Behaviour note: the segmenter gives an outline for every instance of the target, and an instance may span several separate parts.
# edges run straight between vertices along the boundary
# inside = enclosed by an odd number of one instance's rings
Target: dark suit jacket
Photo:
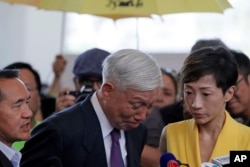
[[[50,117],[45,120],[33,130],[31,139],[26,142],[24,148],[20,151],[22,152],[21,167],[45,167],[52,166],[57,167],[61,166],[66,167],[107,167],[107,163],[104,144],[100,124],[90,100],[90,95],[85,100],[58,113]],[[141,154],[146,138],[146,128],[141,125],[137,128],[125,132],[127,153],[127,167],[139,167]]]
[[[164,121],[165,125],[169,125],[167,124],[172,123],[184,120],[183,109],[184,111],[183,106],[183,101],[180,101],[176,102],[170,105],[168,105],[160,109],[159,112],[161,113],[163,121]]]
[[[1,150],[0,151],[0,167],[13,167],[13,166],[9,159],[3,154]]]

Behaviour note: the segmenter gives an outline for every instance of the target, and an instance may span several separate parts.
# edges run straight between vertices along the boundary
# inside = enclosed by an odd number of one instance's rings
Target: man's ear
[[[227,102],[231,100],[235,92],[236,88],[236,86],[232,86],[229,88],[228,89],[225,94],[225,102]]]
[[[247,78],[248,81],[248,85],[250,85],[250,76],[249,74]]]
[[[113,92],[115,88],[114,84],[110,82],[107,82],[103,84],[102,87],[102,95],[104,98],[105,99],[109,98]]]

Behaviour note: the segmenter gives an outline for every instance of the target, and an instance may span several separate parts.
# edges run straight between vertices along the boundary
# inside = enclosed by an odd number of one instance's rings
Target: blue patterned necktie
[[[124,167],[124,164],[122,156],[119,142],[120,134],[120,130],[115,128],[114,128],[112,132],[111,133],[112,144],[111,147],[111,154],[110,159],[111,163],[111,167]]]

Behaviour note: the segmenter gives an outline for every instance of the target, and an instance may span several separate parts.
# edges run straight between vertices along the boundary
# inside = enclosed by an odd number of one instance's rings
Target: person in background
[[[52,65],[54,74],[54,78],[51,85],[49,86],[47,94],[52,96],[56,98],[57,97],[59,92],[61,88],[61,81],[62,75],[64,71],[67,64],[67,60],[65,59],[63,55],[59,54],[57,56],[56,54],[55,60]]]
[[[163,85],[161,89],[160,93],[155,104],[154,103],[154,108],[159,109],[167,105],[174,103],[177,99],[178,89],[176,77],[176,73],[173,69],[165,68],[161,68],[162,75]]]
[[[18,78],[18,71],[12,70],[0,70],[0,167],[19,167],[21,157],[21,153],[13,149],[12,146],[13,142],[21,140],[27,140],[30,136],[30,131],[32,112],[28,105],[31,97],[30,93],[27,89],[23,82]]]
[[[132,49],[122,49],[106,57],[103,63],[102,80],[102,86],[92,94],[89,94],[84,100],[51,116],[36,127],[32,132],[32,136],[26,143],[24,147],[21,151],[23,154],[21,162],[21,167],[29,167],[34,166],[39,167],[50,166],[56,164],[55,166],[71,167],[120,167],[124,166],[133,167],[138,167],[140,164],[140,159],[146,138],[146,129],[141,123],[151,111],[158,96],[162,83],[162,78],[160,69],[158,63],[150,56],[140,51]],[[118,160],[119,164],[113,164],[114,160]],[[113,137],[115,132],[117,138]],[[113,148],[115,142],[117,147]]]
[[[172,123],[188,119],[192,118],[192,117],[187,108],[184,102],[183,101],[183,86],[182,82],[180,78],[180,72],[177,76],[178,85],[179,91],[178,89],[179,95],[178,99],[175,103],[162,107],[159,111],[162,117],[163,123],[164,121],[164,126],[169,125],[167,124]]]
[[[36,126],[39,124],[42,119],[40,113],[41,115],[41,99],[40,97],[41,83],[39,75],[37,71],[33,69],[31,65],[27,63],[21,62],[16,62],[6,66],[4,69],[15,69],[19,71],[19,76],[18,76],[24,83],[30,93],[31,96],[29,100],[29,106],[33,114],[33,115],[31,118],[30,124],[31,126],[31,130]],[[23,148],[25,141],[18,141],[13,144],[13,146],[16,150],[20,150]],[[39,114],[38,116],[37,118],[37,114]]]
[[[248,126],[250,126],[250,61],[249,57],[242,52],[233,50],[231,50],[232,53],[238,66],[238,79],[236,83],[237,88],[233,97],[229,102],[227,106],[227,108],[229,112],[233,117],[237,118],[241,118],[243,121],[242,123]]]
[[[163,130],[160,141],[160,147],[161,153],[170,152],[181,162],[195,167],[200,165],[205,162],[211,162],[212,159],[222,156],[229,155],[230,150],[250,150],[250,128],[241,124],[234,120],[226,110],[226,103],[231,100],[236,89],[235,85],[238,77],[238,71],[237,66],[229,50],[221,46],[219,47],[210,47],[202,48],[191,53],[185,60],[181,72],[182,81],[184,85],[184,95],[183,99],[185,104],[193,118],[188,120],[168,124]]]
[[[62,110],[67,107],[71,106],[82,99],[82,98],[78,96],[85,96],[93,91],[94,91],[100,88],[102,81],[102,75],[101,77],[102,69],[102,63],[103,61],[110,53],[104,50],[98,48],[94,48],[84,52],[77,57],[74,64],[73,69],[74,79],[73,79],[75,86],[75,91],[74,91],[70,88],[64,88],[60,91],[56,101],[56,110],[57,112]]]
[[[218,38],[213,38],[211,39],[201,39],[197,40],[191,48],[191,52],[198,50],[205,47],[209,47],[220,46],[228,49],[227,45],[220,39]]]
[[[161,113],[159,112],[160,108],[171,104],[175,102],[176,101],[178,92],[177,81],[175,77],[174,71],[167,69],[161,68],[162,75],[163,85],[161,88],[160,93],[155,104],[154,105],[153,111],[147,117],[143,123],[146,127],[148,131],[146,145],[145,145],[142,153],[141,162],[141,166],[144,167],[151,167],[159,166],[159,160],[160,156],[159,143],[161,132],[164,126],[165,126]]]

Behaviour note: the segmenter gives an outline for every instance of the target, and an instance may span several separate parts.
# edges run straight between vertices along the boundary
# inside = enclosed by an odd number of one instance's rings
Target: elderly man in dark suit
[[[140,164],[141,153],[145,143],[146,135],[146,129],[141,123],[151,111],[153,105],[157,98],[162,82],[161,71],[156,61],[151,57],[141,51],[130,49],[125,49],[116,52],[108,56],[104,61],[102,74],[103,78],[103,82],[100,89],[90,95],[84,100],[50,117],[37,126],[32,133],[31,139],[27,141],[22,151],[23,155],[21,162],[21,167],[29,167],[34,166],[38,167],[51,166],[76,167],[138,167]],[[114,135],[118,136],[116,142]]]
[[[21,153],[15,150],[11,147],[13,142],[21,140],[27,140],[30,136],[30,121],[32,116],[32,112],[30,109],[28,104],[31,96],[29,92],[22,81],[18,77],[18,71],[10,70],[0,70],[0,167],[19,167],[21,157]]]

